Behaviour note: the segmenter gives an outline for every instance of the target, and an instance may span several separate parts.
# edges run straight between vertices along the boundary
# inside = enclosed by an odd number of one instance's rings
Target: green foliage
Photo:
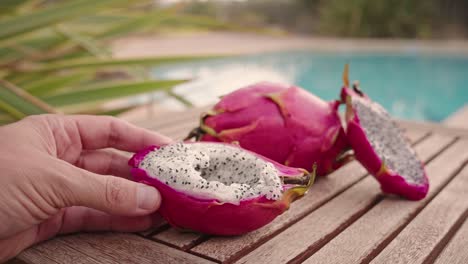
[[[0,83],[0,109],[2,110],[7,114],[14,118],[21,118],[27,115],[40,114],[48,112],[39,106],[33,103],[26,98],[24,98],[5,86],[5,84]]]
[[[410,1],[404,0],[379,1],[367,0],[330,0],[322,2],[320,9],[320,28],[323,33],[344,36],[373,37],[429,37],[431,34],[431,24],[435,11],[434,1],[420,0],[414,0]]]
[[[182,27],[186,26],[213,29],[225,28],[226,25],[208,17],[180,14],[170,9],[162,10],[154,8],[151,0],[126,1],[122,0],[70,0],[56,1],[34,0],[0,0],[0,124],[8,123],[28,115],[52,112],[81,112],[97,114],[117,114],[132,108],[127,106],[122,108],[110,109],[101,106],[110,100],[155,91],[163,91],[186,105],[191,105],[183,96],[173,93],[172,87],[187,80],[150,80],[149,75],[149,67],[174,63],[211,58],[207,56],[195,56],[131,59],[114,59],[107,47],[111,39],[133,33],[157,30],[161,27]]]
[[[185,80],[171,80],[167,81],[152,81],[134,82],[114,83],[102,85],[93,85],[89,87],[83,87],[79,90],[75,90],[54,95],[42,98],[44,101],[53,106],[68,106],[83,103],[88,103],[96,101],[119,98],[119,97],[132,95],[159,90],[168,90],[175,85],[183,83]]]

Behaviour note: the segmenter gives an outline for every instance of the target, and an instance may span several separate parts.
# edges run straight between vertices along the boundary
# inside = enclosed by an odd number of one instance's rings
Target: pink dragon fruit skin
[[[422,177],[417,184],[408,182],[404,176],[400,175],[388,167],[382,159],[376,152],[369,141],[369,139],[361,124],[359,116],[356,109],[352,106],[352,100],[359,98],[371,102],[370,98],[357,89],[349,89],[345,80],[345,85],[341,91],[341,98],[346,104],[346,120],[347,124],[346,133],[349,142],[353,150],[356,158],[379,182],[384,193],[395,194],[406,198],[410,200],[421,200],[427,195],[429,188],[429,181],[421,161],[415,169],[422,170]]]
[[[174,189],[155,178],[149,176],[145,170],[138,168],[140,163],[148,153],[159,148],[154,145],[135,154],[129,162],[129,165],[133,167],[131,171],[134,180],[140,182],[151,185],[158,189],[162,197],[161,207],[158,211],[171,225],[177,228],[209,234],[230,236],[243,234],[257,229],[267,224],[279,215],[288,210],[290,203],[305,193],[313,182],[313,174],[309,180],[308,186],[294,186],[290,184],[283,185],[284,192],[281,200],[270,200],[262,196],[251,199],[240,201],[240,204],[222,203],[213,199],[199,199],[178,191]],[[273,163],[273,164],[282,175],[293,178],[303,176],[308,173],[302,169],[291,168],[266,159],[265,160]],[[257,157],[264,158],[254,153]]]
[[[326,102],[302,89],[294,86],[288,86],[265,82],[239,89],[225,96],[203,117],[200,128],[203,132],[202,141],[238,142],[243,148],[253,151],[287,166],[303,168],[310,171],[313,164],[317,163],[318,175],[325,175],[335,170],[350,160],[350,155],[340,159],[338,157],[346,150],[348,146],[338,113],[339,101]]]

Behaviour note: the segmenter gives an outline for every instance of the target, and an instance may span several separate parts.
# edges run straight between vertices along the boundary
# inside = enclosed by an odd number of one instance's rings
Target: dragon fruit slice
[[[384,193],[396,194],[411,200],[419,200],[424,198],[428,192],[429,188],[429,182],[423,164],[419,159],[405,136],[403,131],[382,106],[372,100],[360,90],[357,83],[351,88],[349,88],[348,74],[348,68],[346,65],[344,76],[344,86],[341,92],[341,98],[346,104],[346,119],[347,125],[346,132],[348,140],[354,151],[356,158],[379,182]]]
[[[222,97],[212,110],[202,116],[200,126],[192,131],[187,139],[194,137],[202,141],[229,142],[239,142],[240,146],[244,148],[262,155],[287,166],[303,168],[310,171],[314,163],[317,163],[318,175],[325,175],[335,170],[350,160],[351,156],[344,154],[348,146],[344,132],[338,113],[339,101],[326,102],[312,94],[298,87],[288,86],[265,82],[242,88]]]
[[[134,180],[154,186],[160,191],[162,198],[162,203],[158,212],[174,227],[196,231],[209,234],[222,235],[238,235],[255,230],[267,224],[288,209],[291,202],[305,194],[313,182],[315,173],[310,174],[302,169],[287,167],[236,146],[222,143],[195,142],[197,143],[178,143],[158,148],[153,146],[135,154],[129,162]]]

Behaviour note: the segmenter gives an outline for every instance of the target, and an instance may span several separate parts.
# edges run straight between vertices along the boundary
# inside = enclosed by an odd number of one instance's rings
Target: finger
[[[113,150],[94,150],[92,151],[86,151],[82,152],[76,163],[74,165],[78,167],[98,174],[107,175],[112,175],[124,178],[130,179],[131,177],[130,172],[131,168],[127,164],[130,157],[128,157],[123,154]]]
[[[130,217],[122,216],[115,216],[90,208],[79,206],[73,206],[61,210],[60,213],[40,224],[37,234],[38,234],[36,241],[42,241],[59,234],[67,234],[82,231],[106,231],[129,232],[133,232],[144,231],[154,226],[158,226],[165,221],[156,213],[151,215]]]
[[[63,234],[72,233],[80,231],[108,231],[131,232],[143,231],[150,228],[153,224],[152,215],[131,217],[121,216],[115,216],[93,209],[84,207],[74,206],[65,209],[62,219],[59,234]]]
[[[84,149],[97,149],[110,147],[125,151],[135,152],[151,145],[165,145],[171,143],[172,139],[159,134],[133,125],[117,118],[106,116],[98,116],[76,115],[67,117],[70,121],[75,123]]]
[[[22,251],[26,248],[34,244],[36,239],[37,225],[31,228],[23,231],[5,239],[0,240],[0,263],[3,263],[12,258],[16,256]]]
[[[58,194],[58,207],[62,208],[73,206],[84,206],[92,208],[115,215],[129,216],[146,215],[155,211],[159,208],[161,201],[161,197],[158,191],[153,187],[140,183],[133,182],[129,180],[109,175],[104,176],[87,171],[76,167],[62,160],[56,160],[54,164],[54,169],[55,176],[49,184],[53,185],[53,192]]]
[[[59,234],[64,234],[73,233],[81,231],[106,231],[129,232],[134,232],[143,231],[159,224],[163,221],[157,214],[146,216],[126,217],[118,216],[114,216],[92,209],[84,207],[71,207],[63,209],[57,214],[38,225],[32,227],[5,239],[0,240],[0,264],[17,255],[23,250],[35,244],[51,238]]]

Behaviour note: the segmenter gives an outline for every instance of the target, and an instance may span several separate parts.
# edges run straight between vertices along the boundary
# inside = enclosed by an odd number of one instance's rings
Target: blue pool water
[[[305,51],[292,51],[246,56],[162,67],[154,70],[154,75],[159,78],[197,78],[194,83],[185,85],[177,91],[200,104],[216,102],[216,97],[248,83],[264,80],[268,80],[296,84],[327,100],[337,99],[342,82],[341,75],[345,63],[350,63],[350,80],[359,80],[363,91],[381,104],[393,115],[400,118],[418,120],[441,121],[468,102],[468,56],[419,54],[412,53],[320,53]],[[244,78],[246,83],[241,82]]]

